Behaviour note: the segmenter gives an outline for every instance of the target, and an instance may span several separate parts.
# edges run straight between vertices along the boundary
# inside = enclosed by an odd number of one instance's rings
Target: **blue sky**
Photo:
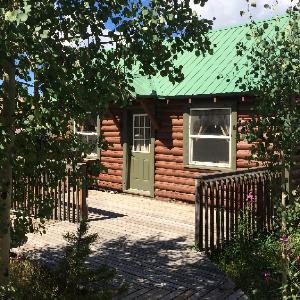
[[[247,17],[240,17],[240,10],[247,10],[247,4],[246,0],[208,0],[204,7],[202,8],[198,5],[193,5],[194,10],[199,14],[207,18],[211,19],[215,17],[214,27],[217,28],[223,27],[231,25],[241,24],[247,22]],[[293,2],[289,0],[249,0],[249,2],[256,2],[257,7],[252,9],[251,11],[255,19],[264,19],[276,15],[282,15],[286,10]],[[268,10],[264,8],[264,4],[275,5],[274,10]],[[195,1],[191,0],[191,4]]]

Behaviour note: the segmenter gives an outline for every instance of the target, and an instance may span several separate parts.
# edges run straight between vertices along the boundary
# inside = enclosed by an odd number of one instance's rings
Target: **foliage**
[[[11,264],[11,271],[10,284],[5,288],[0,288],[0,297],[6,299],[59,299],[63,300],[74,299],[110,299],[112,296],[125,290],[125,286],[122,286],[118,289],[112,286],[112,280],[115,275],[115,270],[102,266],[97,269],[90,269],[86,262],[88,256],[92,254],[91,246],[97,239],[97,234],[88,234],[88,226],[86,222],[81,222],[79,226],[76,234],[69,233],[64,236],[68,243],[65,249],[65,256],[56,268],[50,268],[38,262],[23,258],[12,259]]]
[[[275,231],[271,233],[265,232],[259,232],[253,235],[249,227],[249,219],[251,219],[252,209],[252,203],[248,203],[240,216],[238,229],[233,240],[222,249],[213,251],[211,255],[212,260],[225,272],[231,277],[242,290],[248,294],[251,299],[282,299],[282,290],[285,290],[286,299],[297,299],[300,295],[300,231],[297,229],[290,233],[289,237],[281,236],[279,231]],[[289,273],[287,286],[282,286],[282,273],[285,266],[281,256],[283,251],[289,256],[288,267]]]
[[[227,245],[220,251],[214,251],[211,256],[211,258],[228,276],[232,278],[239,288],[240,288],[252,299],[257,299],[261,300],[266,299],[281,299],[280,267],[280,245],[274,235],[266,235],[260,234],[250,239],[236,239]]]
[[[237,51],[238,55],[247,57],[246,62],[243,66],[235,66],[239,69],[244,68],[244,74],[236,83],[242,91],[251,92],[256,98],[256,115],[243,126],[243,131],[240,138],[244,139],[250,143],[257,143],[252,148],[252,159],[257,159],[262,161],[270,167],[274,168],[284,166],[289,172],[294,164],[293,156],[297,154],[298,148],[300,141],[300,129],[298,125],[300,114],[300,107],[298,97],[300,89],[299,46],[300,16],[299,12],[300,4],[297,4],[282,17],[276,17],[266,21],[256,23],[253,19],[248,25],[247,42],[237,44]]]
[[[8,170],[1,168],[7,160],[13,168],[13,174],[21,187],[25,186],[24,180],[28,176],[36,180],[45,171],[49,171],[57,178],[62,178],[67,164],[74,165],[95,146],[86,146],[72,132],[71,119],[80,123],[85,117],[87,112],[92,112],[93,116],[103,116],[109,104],[116,103],[122,106],[128,103],[134,95],[132,84],[133,78],[139,75],[153,76],[157,73],[167,77],[173,82],[180,81],[182,77],[182,67],[174,64],[178,54],[184,50],[194,51],[199,55],[211,49],[207,33],[213,22],[198,17],[192,10],[189,1],[157,0],[146,1],[138,0],[99,1],[95,0],[80,1],[48,0],[9,0],[1,2],[0,11],[0,75],[2,79],[9,70],[16,74],[16,84],[11,78],[9,82],[0,81],[0,124],[0,175]],[[26,232],[33,230],[31,215],[25,213],[16,215],[16,221],[12,223],[14,236],[22,241]],[[13,121],[4,126],[7,115],[2,114],[7,104],[13,112]],[[44,202],[38,201],[37,205],[46,213],[39,218],[47,217],[50,199]],[[0,236],[6,233],[8,225],[0,217]],[[204,5],[207,0],[194,0],[196,4]],[[99,138],[100,149],[108,146]],[[5,207],[5,200],[1,200],[0,207]],[[16,97],[11,91],[16,88]],[[13,98],[4,101],[8,96]]]
[[[285,299],[299,296],[299,269],[296,256],[300,255],[293,251],[298,247],[291,246],[291,242],[299,233],[299,195],[296,187],[291,180],[291,176],[297,163],[294,158],[300,154],[300,129],[299,125],[300,115],[300,104],[299,100],[300,84],[300,59],[299,55],[300,47],[299,33],[300,29],[300,1],[296,1],[283,17],[276,17],[268,21],[257,22],[250,16],[251,21],[248,25],[247,42],[236,45],[238,54],[247,58],[245,65],[235,67],[239,70],[243,68],[243,76],[236,82],[240,89],[246,93],[250,93],[256,97],[255,114],[244,126],[240,138],[253,145],[249,159],[254,159],[260,161],[272,171],[276,171],[282,174],[281,194],[274,197],[273,202],[276,208],[276,214],[274,220],[274,226],[275,234],[282,243],[280,250],[281,256],[281,275],[282,295]],[[265,9],[271,9],[271,5],[265,5]]]
[[[60,263],[57,275],[59,279],[59,286],[61,290],[71,298],[77,295],[89,295],[95,290],[97,286],[103,287],[107,287],[110,281],[114,277],[115,273],[113,269],[103,266],[97,269],[89,269],[86,265],[86,260],[92,252],[90,248],[91,244],[95,242],[97,238],[97,234],[87,234],[88,226],[87,222],[82,221],[79,226],[76,234],[69,233],[64,236],[68,244],[65,251],[65,256],[61,263]]]

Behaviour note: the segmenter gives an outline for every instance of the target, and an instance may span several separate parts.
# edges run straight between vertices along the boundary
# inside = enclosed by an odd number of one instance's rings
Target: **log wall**
[[[243,126],[247,121],[251,120],[254,115],[254,100],[252,99],[239,97],[237,100],[238,128],[238,132],[241,133],[241,130]],[[248,168],[257,167],[261,164],[258,162],[253,161],[249,162],[248,157],[252,156],[251,155],[251,148],[256,145],[250,144],[243,141],[237,141],[237,156],[236,154],[237,162],[237,169],[244,169]]]
[[[214,170],[195,168],[188,168],[184,166],[183,157],[183,152],[186,151],[183,147],[183,115],[185,107],[189,102],[188,98],[182,100],[156,101],[155,105],[156,115],[156,119],[161,128],[155,132],[155,175],[154,192],[155,198],[167,200],[177,200],[191,202],[195,201],[195,179],[198,175],[219,172]],[[108,169],[107,173],[100,174],[100,187],[122,191],[123,151],[121,137],[121,130],[117,123],[121,123],[121,117],[122,113],[120,109],[114,109],[113,111],[115,118],[110,115],[101,122],[101,131],[106,140],[113,144],[108,150],[101,153],[101,161]],[[259,166],[257,162],[248,162],[247,158],[250,154],[251,145],[244,142],[237,142],[237,168],[242,169]],[[250,101],[238,99],[238,120],[241,125],[253,115],[253,103]],[[128,124],[122,124],[122,126],[128,126]],[[137,106],[136,102],[133,106]]]
[[[201,174],[209,173],[209,170],[195,168],[195,169],[184,167],[183,158],[183,120],[184,106],[188,105],[188,99],[184,100],[176,100],[160,102],[156,104],[156,111],[157,119],[161,129],[156,132],[155,143],[155,197],[159,199],[173,199],[183,201],[193,202],[195,198],[195,178]]]
[[[100,158],[103,165],[107,168],[107,172],[102,172],[99,176],[99,186],[102,188],[115,190],[122,191],[122,181],[123,159],[123,150],[121,138],[121,134],[122,110],[117,108],[112,108],[110,113],[101,121],[100,128],[100,133],[104,138],[110,145],[107,151],[101,151]]]

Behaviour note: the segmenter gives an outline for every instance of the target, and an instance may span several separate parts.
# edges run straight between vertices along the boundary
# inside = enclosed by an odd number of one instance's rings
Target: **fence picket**
[[[201,250],[208,251],[217,247],[222,247],[223,244],[231,239],[238,230],[239,222],[245,215],[246,208],[249,213],[248,218],[247,225],[243,233],[245,238],[249,239],[255,232],[263,230],[271,230],[273,217],[275,212],[274,209],[273,198],[281,178],[281,174],[277,173],[268,173],[266,169],[261,168],[257,170],[250,170],[247,172],[236,172],[236,174],[222,175],[216,174],[200,176],[197,180],[197,184],[195,218],[196,222],[195,232],[196,243]]]
[[[12,196],[12,207],[13,211],[23,210],[29,215],[36,217],[39,212],[39,208],[36,203],[40,200],[43,204],[46,201],[53,201],[52,218],[55,220],[67,220],[71,222],[78,222],[82,219],[87,217],[87,204],[86,200],[87,194],[86,190],[87,188],[86,184],[82,184],[85,180],[86,172],[82,172],[79,179],[77,173],[68,169],[64,178],[55,181],[55,176],[52,176],[48,173],[42,172],[40,176],[36,176],[32,177],[24,176],[18,180],[16,176],[13,177]],[[86,171],[86,168],[84,164],[80,164],[81,168]]]

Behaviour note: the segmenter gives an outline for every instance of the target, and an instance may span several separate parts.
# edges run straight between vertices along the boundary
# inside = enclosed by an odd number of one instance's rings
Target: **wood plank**
[[[140,296],[139,295],[139,300],[146,300],[150,299],[152,300],[161,299],[164,295],[169,294],[169,291],[161,288],[155,288]]]
[[[195,294],[195,290],[188,290],[183,293],[175,297],[174,300],[184,300],[191,296],[191,295]]]
[[[135,298],[139,297],[144,294],[151,290],[150,288],[142,288],[128,295],[121,299],[124,300],[128,300],[137,299]]]

